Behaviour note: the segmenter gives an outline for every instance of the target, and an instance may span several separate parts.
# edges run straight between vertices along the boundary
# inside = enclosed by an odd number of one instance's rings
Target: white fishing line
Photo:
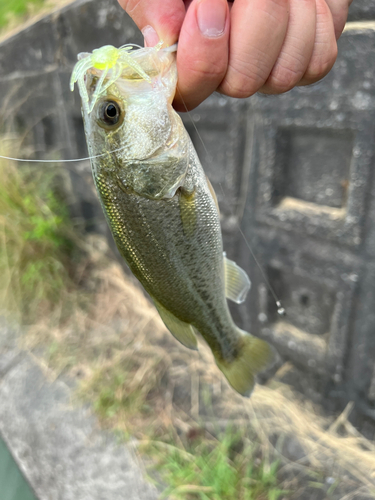
[[[0,155],[0,159],[4,159],[12,161],[32,163],[68,163],[85,161],[89,160],[103,157],[113,153],[123,151],[126,147],[123,147],[113,150],[100,154],[92,156],[82,158],[74,159],[52,160],[38,159],[23,159],[4,156]]]
[[[48,163],[52,164],[59,163],[71,163],[76,162],[87,161],[93,159],[100,158],[113,153],[119,152],[125,149],[125,147],[120,148],[97,155],[82,158],[74,159],[51,160],[39,159],[26,159],[16,158],[5,156],[0,155],[0,159],[5,159],[5,160],[21,162],[30,163]],[[172,45],[161,50],[172,53],[177,51],[178,44],[176,43]],[[126,44],[119,48],[129,47],[128,46],[133,48],[136,47],[139,49],[142,49],[142,47],[136,44]]]
[[[280,316],[285,316],[286,314],[285,308],[283,307],[274,290],[257,259],[251,247],[239,225],[238,222],[236,222],[240,233],[242,236],[244,240],[246,245],[250,252],[260,271],[264,280],[270,291],[275,301],[277,307],[277,311]]]
[[[0,155],[0,159],[5,159],[5,160],[29,163],[46,163],[50,164],[63,163],[70,163],[86,161],[104,157],[110,154],[122,151],[126,148],[122,147],[117,149],[96,155],[74,159],[53,160],[37,159],[24,159],[5,156]],[[277,307],[277,311],[280,316],[284,316],[286,312],[276,294],[265,273],[257,259],[248,241],[240,227],[238,221],[235,222],[241,235],[255,262],[261,273],[263,278],[275,301]],[[177,84],[176,89],[179,95],[191,122],[208,157],[209,153],[204,142],[192,117],[179,90]],[[173,52],[177,51],[177,43],[161,50],[167,52]],[[123,47],[132,45],[134,47],[143,48],[134,44],[128,44]],[[224,198],[226,196],[221,184],[220,185]]]
[[[239,231],[244,240],[246,245],[250,252],[256,264],[260,271],[262,276],[265,283],[272,295],[275,301],[277,307],[277,311],[280,316],[285,316],[286,314],[285,308],[282,305],[275,291],[261,266],[250,245],[237,220],[236,219],[236,224]],[[179,95],[191,122],[207,155],[210,156],[208,151],[193,119],[192,118],[190,113],[179,90],[177,85],[176,89]],[[224,197],[227,197],[222,187],[221,183],[219,183],[222,192]],[[231,215],[234,216],[233,212]]]

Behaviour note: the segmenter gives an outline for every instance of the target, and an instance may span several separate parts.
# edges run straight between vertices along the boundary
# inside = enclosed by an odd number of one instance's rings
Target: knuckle
[[[228,64],[228,70],[220,87],[223,93],[229,96],[237,98],[246,98],[256,93],[262,86],[269,76],[269,72],[265,68],[261,68],[259,64],[258,65],[254,59],[254,62],[249,62],[236,60]]]
[[[226,65],[224,60],[220,59],[216,61],[211,61],[200,59],[195,59],[195,60],[188,62],[184,60],[184,72],[188,72],[196,78],[200,79],[204,78],[206,80],[217,80],[221,81],[225,74],[226,69]]]
[[[309,65],[305,74],[305,78],[313,82],[319,80],[325,76],[329,72],[333,65],[337,57],[337,45],[335,42],[330,49],[325,52],[319,57],[313,58]]]
[[[261,87],[263,83],[247,78],[225,78],[220,86],[220,90],[226,95],[236,98],[246,98],[251,96],[257,92]]]
[[[266,83],[266,87],[270,90],[275,93],[281,93],[286,92],[292,89],[301,79],[303,75],[303,71],[299,69],[288,66],[282,66],[281,64],[277,64],[274,68],[269,78]]]

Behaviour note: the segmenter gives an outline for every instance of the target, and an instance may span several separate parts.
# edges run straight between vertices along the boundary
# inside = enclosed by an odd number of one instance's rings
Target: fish
[[[162,42],[152,48],[144,48],[127,45],[118,49],[106,46],[78,56],[79,61],[74,69],[71,84],[78,82],[82,99],[82,114],[94,181],[104,213],[119,251],[130,269],[148,293],[168,330],[187,348],[197,350],[197,334],[201,335],[211,349],[216,363],[234,390],[244,396],[250,396],[256,380],[256,375],[272,362],[273,350],[267,342],[242,330],[235,325],[228,307],[227,298],[238,303],[243,302],[250,287],[249,277],[237,264],[226,257],[223,248],[219,208],[214,190],[204,172],[191,140],[179,116],[172,107],[177,83],[176,56],[172,49],[162,49]]]

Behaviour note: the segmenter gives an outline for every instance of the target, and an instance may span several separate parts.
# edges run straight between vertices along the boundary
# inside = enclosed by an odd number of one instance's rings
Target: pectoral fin
[[[195,335],[193,327],[189,324],[182,321],[177,318],[165,308],[157,301],[153,298],[154,303],[163,321],[168,329],[178,341],[182,343],[186,347],[194,350],[198,350],[197,345],[197,339]]]
[[[241,268],[233,261],[227,258],[224,251],[225,284],[225,289],[226,297],[231,300],[238,304],[243,303],[251,286],[251,283],[245,271]]]
[[[186,192],[182,189],[179,200],[180,212],[181,219],[184,232],[186,236],[190,237],[194,236],[197,223],[197,215],[196,196],[194,190],[192,193]]]
[[[206,179],[208,187],[213,198],[218,212],[220,216],[220,211],[218,202],[216,194],[212,185],[208,177],[206,175]]]

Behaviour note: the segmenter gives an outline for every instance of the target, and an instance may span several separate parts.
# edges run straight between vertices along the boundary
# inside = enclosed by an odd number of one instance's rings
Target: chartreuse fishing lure
[[[122,46],[118,49],[110,45],[104,46],[98,49],[93,50],[92,54],[81,54],[78,58],[82,57],[76,65],[71,77],[70,87],[73,92],[75,82],[77,82],[79,89],[83,105],[90,114],[97,100],[121,75],[124,68],[128,66],[135,70],[141,77],[148,81],[151,81],[150,77],[145,73],[140,65],[136,63],[129,53],[136,46],[131,44]],[[89,95],[86,89],[84,78],[87,70],[94,69],[101,71],[101,75],[90,103]],[[111,70],[111,76],[107,76]]]
[[[158,46],[133,50],[128,46],[117,49],[107,46],[81,56],[73,72],[72,87],[77,80],[82,99],[84,124],[94,179],[104,212],[119,250],[131,270],[148,292],[168,329],[186,347],[196,349],[198,332],[211,348],[217,364],[235,390],[244,395],[249,395],[253,389],[256,374],[267,366],[272,358],[272,350],[266,342],[243,331],[234,324],[227,303],[227,298],[239,303],[243,301],[251,285],[246,273],[224,255],[219,214],[215,193],[205,175],[194,148],[180,118],[172,107],[177,81],[175,54]]]

